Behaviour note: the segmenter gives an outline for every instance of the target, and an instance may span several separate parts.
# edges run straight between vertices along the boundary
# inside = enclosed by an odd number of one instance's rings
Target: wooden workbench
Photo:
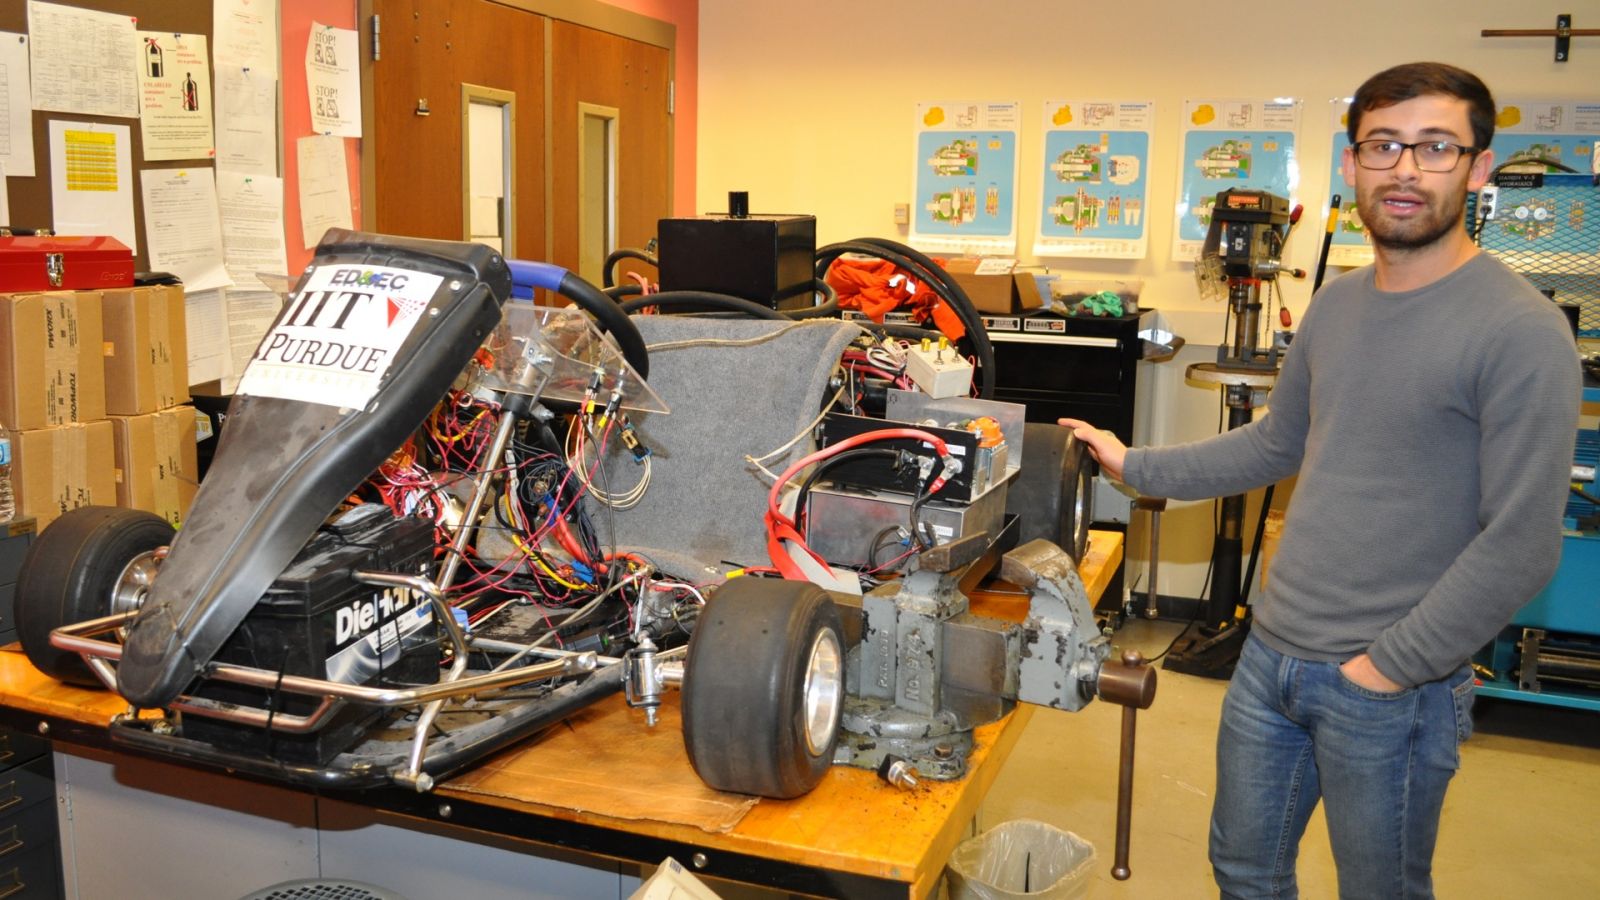
[[[856,897],[927,897],[936,890],[947,857],[962,837],[1032,714],[1032,706],[1021,706],[1001,720],[977,728],[967,777],[957,782],[926,782],[910,793],[889,787],[869,771],[836,766],[810,795],[790,801],[761,800],[727,830],[716,834],[693,826],[611,815],[582,795],[582,784],[576,782],[565,803],[532,802],[511,792],[489,793],[461,786],[472,772],[423,796],[395,789],[363,792],[356,801],[436,828],[440,825],[650,865],[670,856],[713,876],[803,893]],[[15,646],[0,651],[0,723],[88,747],[108,748],[105,724],[127,706],[113,694],[64,685],[37,672]],[[1081,570],[1091,603],[1101,595],[1122,557],[1122,535],[1094,531]],[[587,739],[619,725],[643,728],[618,696],[581,712],[571,720],[573,735]],[[1027,596],[1002,587],[973,594],[973,612],[1018,620],[1026,608]],[[651,773],[636,766],[600,771],[604,755],[586,775],[596,780],[649,784]],[[537,757],[542,749],[538,738],[494,758],[497,766]],[[675,695],[655,734],[668,737],[681,756]]]

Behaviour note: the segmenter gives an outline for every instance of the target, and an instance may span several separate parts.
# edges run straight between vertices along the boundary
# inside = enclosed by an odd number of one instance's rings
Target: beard
[[[1407,251],[1418,250],[1432,245],[1455,229],[1464,227],[1465,192],[1452,190],[1449,195],[1441,195],[1412,188],[1405,192],[1422,197],[1424,209],[1421,214],[1405,219],[1390,218],[1383,207],[1383,198],[1389,191],[1375,189],[1358,198],[1358,212],[1374,245],[1382,249]]]

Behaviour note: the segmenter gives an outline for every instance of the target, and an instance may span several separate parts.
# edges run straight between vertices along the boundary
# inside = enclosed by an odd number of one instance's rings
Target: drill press
[[[1217,361],[1191,365],[1185,373],[1188,381],[1223,387],[1230,431],[1248,423],[1277,380],[1280,350],[1262,316],[1262,287],[1272,287],[1281,273],[1304,278],[1304,272],[1281,266],[1282,249],[1300,210],[1291,213],[1287,199],[1263,191],[1232,189],[1218,193],[1196,273],[1203,296],[1225,288],[1232,329],[1230,341],[1218,347]],[[1248,608],[1241,603],[1242,526],[1246,496],[1236,495],[1222,499],[1219,530],[1213,543],[1211,586],[1199,635],[1175,646],[1164,662],[1164,668],[1207,677],[1229,678],[1248,629]],[[1263,341],[1264,324],[1269,336]],[[1270,503],[1270,492],[1262,504]]]

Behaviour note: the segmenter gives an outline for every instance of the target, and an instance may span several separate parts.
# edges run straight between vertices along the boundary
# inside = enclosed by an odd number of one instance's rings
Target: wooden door
[[[656,234],[658,220],[670,213],[670,52],[664,48],[563,21],[553,21],[551,31],[551,84],[550,121],[551,143],[551,261],[598,281],[600,275],[590,267],[592,253],[581,253],[579,244],[585,232],[593,235],[596,225],[588,216],[580,216],[580,194],[593,205],[598,181],[592,168],[579,166],[582,159],[595,159],[594,132],[585,133],[581,125],[584,117],[610,117],[615,138],[611,193],[614,198],[614,248],[641,247]],[[587,177],[580,180],[580,167]]]
[[[511,229],[514,245],[504,247],[508,257],[542,259],[546,250],[545,107],[545,16],[484,0],[371,0],[371,10],[378,18],[378,55],[370,64],[372,111],[368,149],[372,191],[365,199],[377,232],[456,240],[468,237],[463,169],[463,85],[474,86],[510,100],[513,125]]]

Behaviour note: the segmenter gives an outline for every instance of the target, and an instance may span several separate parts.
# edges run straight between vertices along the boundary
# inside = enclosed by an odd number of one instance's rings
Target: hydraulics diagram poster
[[[915,177],[910,242],[920,249],[935,252],[1012,256],[1016,249],[1017,146],[1021,103],[950,102],[918,104]]]
[[[1187,100],[1183,117],[1184,136],[1172,255],[1175,261],[1194,261],[1210,226],[1210,212],[1216,195],[1226,189],[1262,190],[1291,199],[1298,182],[1298,164],[1295,146],[1301,106],[1298,100],[1280,99],[1265,100]]]
[[[1148,168],[1154,112],[1154,102],[1064,101],[1046,101],[1044,112],[1044,148],[1040,202],[1041,217],[1034,247],[1035,256],[1059,257],[1144,258],[1148,243]]]

